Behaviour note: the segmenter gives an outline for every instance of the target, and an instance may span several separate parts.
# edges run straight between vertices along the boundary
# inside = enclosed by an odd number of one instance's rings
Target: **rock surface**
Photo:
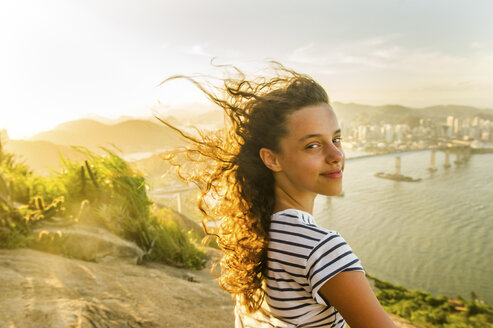
[[[190,327],[229,328],[234,327],[233,310],[234,306],[230,296],[219,288],[209,269],[197,271],[176,268],[154,263],[142,265],[135,265],[128,262],[115,260],[107,263],[98,263],[66,258],[30,249],[0,250],[0,322],[2,327],[16,328],[49,327],[55,328],[76,327]],[[415,327],[398,318],[393,317],[397,327]],[[219,251],[209,249],[213,261],[218,259]]]
[[[135,264],[142,259],[144,252],[135,244],[121,238],[102,228],[87,225],[78,224],[67,227],[45,227],[33,230],[35,237],[30,246],[33,248],[50,252],[64,255],[68,257],[87,261],[106,262],[116,259]]]
[[[35,327],[189,327],[233,327],[233,304],[231,298],[218,287],[209,270],[195,271],[180,269],[158,264],[135,265],[125,262],[96,263],[67,258],[29,249],[0,250],[0,321],[2,327],[30,328]]]

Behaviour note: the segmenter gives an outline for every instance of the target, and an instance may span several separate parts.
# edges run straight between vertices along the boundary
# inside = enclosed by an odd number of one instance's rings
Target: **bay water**
[[[318,197],[315,204],[314,215],[318,224],[328,229],[338,231],[346,240],[360,259],[366,271],[380,279],[412,289],[420,289],[436,295],[459,296],[469,299],[472,291],[489,303],[493,305],[493,154],[473,154],[467,162],[460,165],[454,164],[455,154],[450,156],[451,167],[447,169],[443,167],[446,155],[442,152],[436,152],[436,172],[429,172],[431,151],[381,155],[373,157],[347,160],[343,177],[344,197]],[[374,176],[376,172],[395,173],[395,156],[401,156],[401,174],[422,179],[418,182],[406,182],[381,179]]]

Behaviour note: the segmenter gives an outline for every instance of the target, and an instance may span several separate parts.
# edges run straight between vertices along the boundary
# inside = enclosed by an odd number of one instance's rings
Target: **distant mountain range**
[[[97,119],[82,119],[66,122],[59,125],[54,129],[37,134],[28,140],[10,140],[5,146],[8,151],[18,155],[24,162],[35,170],[45,173],[52,167],[59,168],[59,153],[75,160],[84,157],[70,146],[82,146],[98,153],[102,153],[101,147],[106,147],[120,155],[126,155],[136,153],[146,153],[185,145],[185,140],[179,134],[160,122],[154,117],[147,119],[134,119],[127,117],[115,120],[106,119],[102,117],[92,116]],[[435,106],[423,108],[413,108],[397,105],[371,106],[352,103],[344,103],[334,102],[332,105],[340,121],[367,124],[384,122],[393,124],[407,122],[415,122],[422,118],[426,119],[445,120],[448,115],[461,118],[477,116],[493,121],[493,110],[482,109],[466,106],[449,105]],[[176,113],[177,115],[164,117],[164,120],[176,126],[195,126],[199,128],[217,129],[224,125],[224,115],[221,110],[214,109],[201,114],[192,115],[185,110]]]
[[[452,116],[460,118],[464,118],[478,116],[485,119],[493,120],[493,110],[489,109],[479,109],[471,106],[449,105],[441,105],[422,108],[414,108],[396,105],[371,106],[352,103],[344,103],[334,102],[332,105],[340,121],[370,124],[384,122],[392,124],[401,123],[405,123],[411,119],[417,120],[422,119],[443,120],[444,123],[448,116]]]

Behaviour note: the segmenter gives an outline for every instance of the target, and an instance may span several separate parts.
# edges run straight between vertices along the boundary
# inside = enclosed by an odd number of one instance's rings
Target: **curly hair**
[[[277,62],[271,62],[274,74],[271,78],[259,77],[248,80],[243,72],[234,66],[216,65],[218,67],[233,69],[233,73],[222,79],[222,86],[215,86],[208,82],[203,84],[197,77],[178,75],[165,79],[160,85],[173,79],[186,79],[199,88],[214,103],[220,106],[225,114],[225,129],[214,133],[204,133],[196,129],[197,134],[188,133],[158,118],[161,122],[178,132],[191,143],[182,153],[186,156],[186,161],[178,164],[180,177],[196,184],[200,189],[199,208],[205,217],[203,223],[210,221],[218,222],[217,241],[223,252],[219,285],[234,296],[239,304],[249,312],[255,312],[261,307],[265,294],[263,283],[267,269],[267,250],[269,238],[270,219],[274,209],[275,201],[274,187],[275,183],[272,171],[265,166],[260,157],[259,152],[261,148],[267,148],[280,153],[279,140],[287,135],[286,122],[289,114],[303,107],[321,103],[330,103],[327,94],[323,88],[310,77],[286,68]],[[193,170],[186,170],[187,164],[193,163]],[[176,153],[166,159],[171,160],[177,157]]]

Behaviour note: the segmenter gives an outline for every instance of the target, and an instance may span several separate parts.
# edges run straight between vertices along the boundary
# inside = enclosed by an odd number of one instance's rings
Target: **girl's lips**
[[[339,170],[335,171],[327,172],[320,174],[323,176],[329,178],[341,178],[342,176],[342,170]]]

